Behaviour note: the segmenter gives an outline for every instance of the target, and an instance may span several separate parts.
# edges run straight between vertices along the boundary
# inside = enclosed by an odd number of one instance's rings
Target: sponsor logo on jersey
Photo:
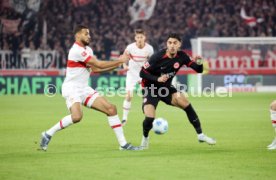
[[[148,62],[145,62],[143,66],[146,70],[150,65]]]
[[[177,61],[176,63],[174,63],[173,67],[176,69],[178,69],[180,65]]]
[[[84,50],[81,54],[84,58],[87,54]]]

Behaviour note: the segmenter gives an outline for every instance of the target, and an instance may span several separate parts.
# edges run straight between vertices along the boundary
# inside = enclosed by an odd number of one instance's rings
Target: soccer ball
[[[166,133],[168,130],[168,124],[167,120],[166,120],[163,118],[156,118],[153,122],[153,128],[152,128],[155,133],[160,135]]]

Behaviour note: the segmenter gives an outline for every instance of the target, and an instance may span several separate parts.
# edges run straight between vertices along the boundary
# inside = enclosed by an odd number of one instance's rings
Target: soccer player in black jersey
[[[212,145],[216,144],[215,140],[203,134],[201,126],[200,121],[196,113],[191,104],[184,95],[180,92],[173,86],[171,84],[173,78],[182,66],[185,65],[191,68],[197,72],[202,74],[203,68],[202,61],[200,57],[196,57],[195,61],[191,60],[189,56],[184,52],[179,50],[181,46],[181,41],[180,37],[176,34],[170,34],[167,39],[167,48],[160,51],[151,56],[148,62],[146,62],[140,72],[142,80],[143,106],[143,111],[145,115],[145,118],[143,122],[143,136],[141,146],[147,149],[149,145],[149,132],[152,128],[152,124],[155,118],[155,113],[157,105],[160,100],[164,102],[169,105],[177,107],[183,109],[186,113],[189,120],[195,129],[198,136],[199,142],[205,142]]]

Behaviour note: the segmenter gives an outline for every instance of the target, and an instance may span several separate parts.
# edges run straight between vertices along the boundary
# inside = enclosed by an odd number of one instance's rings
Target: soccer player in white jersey
[[[141,68],[148,59],[154,52],[153,47],[147,43],[146,42],[146,37],[145,32],[141,29],[136,29],[135,32],[135,42],[128,45],[125,50],[124,54],[130,57],[130,59],[127,66],[126,62],[122,65],[125,67],[123,68],[127,70],[126,81],[126,94],[125,99],[123,103],[123,111],[122,124],[125,125],[127,121],[129,112],[131,107],[131,100],[133,96],[133,90],[135,89],[136,85],[136,84],[141,82],[141,79],[139,75]]]
[[[270,108],[270,113],[271,117],[272,125],[275,131],[276,134],[276,100],[275,100],[271,103]],[[276,135],[275,137],[271,144],[266,147],[270,150],[276,150]]]
[[[88,82],[91,70],[94,72],[100,72],[109,71],[115,68],[128,61],[129,57],[126,57],[126,55],[120,56],[119,60],[113,61],[99,61],[93,54],[92,49],[88,46],[91,39],[90,35],[89,30],[86,26],[78,25],[75,30],[75,42],[71,48],[69,52],[67,64],[66,77],[63,83],[62,88],[62,96],[65,98],[67,106],[70,112],[70,114],[64,117],[55,125],[46,131],[42,133],[40,145],[40,149],[46,151],[49,143],[54,134],[58,131],[68,127],[73,124],[81,121],[82,117],[82,105],[96,110],[101,112],[107,115],[108,122],[112,129],[113,129],[119,143],[121,150],[140,150],[141,148],[133,146],[126,141],[120,119],[117,114],[116,106],[115,106],[108,102],[105,98],[100,96],[97,91],[88,86]]]

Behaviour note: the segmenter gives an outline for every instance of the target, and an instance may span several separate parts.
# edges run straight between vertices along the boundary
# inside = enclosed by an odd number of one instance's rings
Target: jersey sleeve
[[[130,53],[131,51],[131,45],[128,45],[125,50],[125,52],[126,52]]]
[[[203,65],[199,65],[195,62],[192,60],[191,59],[184,51],[182,51],[181,56],[182,58],[181,59],[183,60],[183,64],[184,64],[188,67],[192,68],[194,70],[199,73],[202,73],[203,71]]]
[[[148,71],[152,70],[156,64],[156,62],[157,62],[159,58],[159,54],[157,53],[155,54],[154,54],[151,56],[150,56],[149,60],[144,63],[143,68],[147,70]]]
[[[152,46],[150,46],[149,51],[149,57],[150,57],[154,54],[154,50]]]
[[[140,76],[141,78],[146,79],[152,81],[156,81],[154,82],[158,81],[158,76],[156,76],[152,74],[151,75],[151,71],[153,71],[159,58],[159,53],[155,53],[157,54],[153,54],[147,62],[145,62],[140,72]]]
[[[69,60],[70,60],[78,62],[78,61],[81,62],[87,63],[92,56],[90,56],[92,55],[83,49],[75,48],[73,49],[71,49],[69,53],[69,58],[68,56]]]

